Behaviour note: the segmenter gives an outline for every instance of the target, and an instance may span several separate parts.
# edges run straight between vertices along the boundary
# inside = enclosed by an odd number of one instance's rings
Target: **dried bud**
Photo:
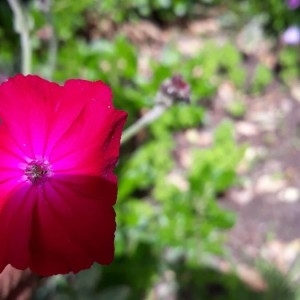
[[[174,76],[165,80],[162,84],[160,88],[161,93],[170,98],[174,101],[181,101],[189,103],[190,99],[190,88],[189,84],[184,81],[181,75],[174,75]]]

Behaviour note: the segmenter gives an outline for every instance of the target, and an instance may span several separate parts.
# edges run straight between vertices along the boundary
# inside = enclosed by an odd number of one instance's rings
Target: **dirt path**
[[[229,233],[228,244],[232,251],[234,258],[239,261],[255,260],[261,258],[265,258],[283,270],[287,270],[299,253],[300,247],[300,216],[300,150],[299,128],[300,122],[300,105],[280,83],[276,82],[269,87],[264,95],[257,98],[248,99],[247,112],[243,121],[236,122],[236,128],[239,139],[249,145],[245,158],[244,166],[241,167],[240,175],[243,179],[241,187],[232,189],[222,202],[224,206],[237,212],[237,223]]]

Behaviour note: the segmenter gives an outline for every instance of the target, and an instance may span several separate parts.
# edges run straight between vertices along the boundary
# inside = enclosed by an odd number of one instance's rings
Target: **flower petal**
[[[31,250],[32,256],[31,269],[39,274],[47,275],[59,273],[77,272],[82,269],[87,268],[94,262],[105,264],[111,263],[114,253],[115,214],[113,208],[116,196],[116,185],[96,177],[79,176],[64,176],[59,178],[52,178],[39,193],[39,199],[34,213],[33,232],[31,239]]]
[[[6,124],[12,136],[20,149],[23,149],[25,155],[33,159],[43,156],[46,149],[49,129],[52,125],[52,119],[54,114],[58,96],[61,93],[62,87],[55,83],[49,82],[37,76],[30,75],[26,76],[20,75],[16,75],[0,85],[0,118],[4,124]]]
[[[63,91],[56,109],[56,121],[52,128],[49,143],[49,151],[51,151],[53,147],[59,140],[64,139],[66,135],[75,130],[79,129],[83,126],[86,119],[84,117],[86,106],[98,103],[103,112],[103,107],[107,108],[108,106],[112,107],[111,98],[111,90],[102,81],[93,82],[77,79],[68,80],[63,87]],[[99,115],[98,124],[101,119],[101,110],[97,112],[97,107],[95,107],[96,111],[94,112]]]
[[[32,190],[28,185],[24,184],[7,195],[7,200],[0,208],[0,234],[2,242],[2,246],[0,248],[0,273],[7,264],[12,264],[15,268],[24,269],[28,268],[30,255],[29,250],[29,240],[31,229],[32,212],[33,210],[34,200],[32,196]],[[1,189],[2,193],[3,189]]]
[[[52,134],[53,138],[49,139],[56,146],[50,147],[53,149],[49,156],[49,160],[53,163],[53,171],[58,173],[73,174],[75,169],[77,173],[95,175],[102,175],[111,176],[114,167],[118,158],[121,132],[127,116],[125,112],[113,109],[110,97],[110,90],[101,82],[92,82],[78,81],[68,81],[65,87],[65,99],[70,99],[74,93],[74,89],[80,86],[80,91],[75,98],[73,95],[74,103],[69,105],[75,105],[77,109],[71,111],[67,114],[70,119],[65,123],[67,118],[58,117],[57,121],[53,129]],[[61,106],[62,112],[67,112],[63,107],[63,100]]]

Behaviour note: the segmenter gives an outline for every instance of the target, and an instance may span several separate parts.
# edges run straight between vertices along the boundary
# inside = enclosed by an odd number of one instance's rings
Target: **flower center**
[[[37,184],[45,182],[46,178],[50,175],[50,164],[42,160],[34,160],[29,163],[28,164],[24,172],[28,179],[30,181],[33,183],[37,183]]]

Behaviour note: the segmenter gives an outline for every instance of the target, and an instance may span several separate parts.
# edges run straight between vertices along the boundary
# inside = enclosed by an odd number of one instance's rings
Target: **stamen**
[[[34,160],[27,164],[25,171],[24,172],[30,182],[31,181],[32,183],[39,184],[45,182],[45,181],[50,174],[50,164],[42,160]]]

